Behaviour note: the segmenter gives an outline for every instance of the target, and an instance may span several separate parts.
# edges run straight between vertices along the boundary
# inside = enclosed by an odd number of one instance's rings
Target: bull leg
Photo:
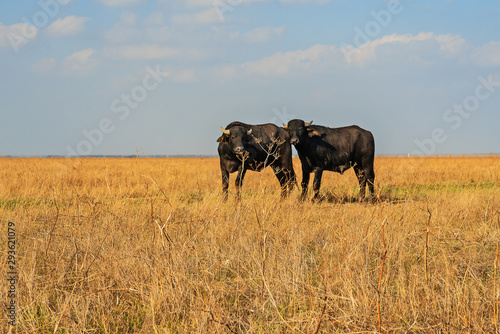
[[[366,176],[365,171],[361,168],[356,166],[354,169],[356,175],[359,183],[360,191],[359,193],[360,201],[364,201],[365,197],[366,183]]]
[[[236,199],[239,200],[241,199],[240,191],[241,185],[242,187],[244,177],[246,172],[246,170],[242,164],[238,169],[238,173],[235,181],[236,193]]]
[[[280,145],[280,152],[279,156],[276,161],[277,165],[279,165],[283,171],[285,175],[285,180],[286,184],[285,185],[288,189],[288,193],[291,193],[296,182],[295,171],[294,173],[292,158],[292,149],[290,144]]]
[[[296,186],[297,182],[295,173],[293,169],[289,170],[286,170],[285,172],[287,176],[287,184],[289,193],[291,193],[293,190],[294,186]]]
[[[272,166],[273,171],[278,180],[280,184],[281,190],[281,198],[286,198],[287,196],[287,189],[288,177],[285,171],[278,166]]]
[[[313,188],[314,194],[313,201],[318,200],[319,200],[320,197],[319,194],[321,182],[323,171],[323,169],[317,168],[316,168],[314,172],[315,172],[313,183]]]
[[[309,180],[311,171],[303,167],[302,170],[302,180],[301,184],[302,192],[300,198],[300,200],[305,200],[307,196]]]
[[[222,184],[222,200],[223,202],[227,201],[228,196],[229,178],[229,173],[225,168],[221,166]]]
[[[365,171],[366,178],[370,196],[371,201],[375,201],[374,184],[375,175],[374,173],[373,168],[367,168]]]

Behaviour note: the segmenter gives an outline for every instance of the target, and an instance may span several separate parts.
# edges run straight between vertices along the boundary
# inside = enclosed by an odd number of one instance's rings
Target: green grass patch
[[[402,200],[410,198],[417,199],[425,198],[428,195],[435,192],[451,194],[455,194],[467,192],[479,192],[494,193],[500,186],[494,182],[484,181],[477,182],[473,181],[467,182],[448,182],[433,184],[420,184],[404,186],[394,186],[382,187],[381,196],[395,200]]]

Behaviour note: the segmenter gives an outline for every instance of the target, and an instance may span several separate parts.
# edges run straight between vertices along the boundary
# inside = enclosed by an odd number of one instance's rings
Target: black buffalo
[[[318,200],[323,170],[341,173],[353,167],[359,182],[360,190],[360,199],[365,200],[365,189],[367,184],[372,200],[374,193],[374,180],[375,176],[373,167],[375,146],[372,133],[355,125],[337,128],[332,128],[316,125],[311,125],[313,121],[306,123],[302,120],[294,119],[283,125],[290,135],[290,141],[296,148],[301,162],[303,175],[302,182],[302,200],[306,197],[311,172],[315,173],[313,182],[314,200]]]
[[[236,197],[240,199],[240,188],[247,170],[260,171],[270,165],[280,183],[282,192],[281,193],[282,197],[286,197],[287,193],[287,189],[292,190],[294,184],[296,184],[296,178],[292,163],[292,151],[288,132],[283,129],[272,124],[251,125],[239,122],[232,122],[224,129],[221,127],[223,134],[216,140],[219,142],[218,149],[222,179],[223,198],[227,200],[230,173],[238,172],[235,183],[236,189]]]

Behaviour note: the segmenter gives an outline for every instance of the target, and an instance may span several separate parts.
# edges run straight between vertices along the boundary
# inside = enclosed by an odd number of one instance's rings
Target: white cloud
[[[194,70],[192,69],[188,69],[186,70],[182,70],[178,72],[173,72],[172,75],[172,79],[177,82],[188,83],[194,83],[199,81],[198,77],[196,75]]]
[[[135,13],[128,11],[127,12],[123,12],[120,16],[120,22],[126,25],[131,25],[135,24],[137,20],[137,16]]]
[[[105,48],[105,52],[106,56],[116,59],[159,59],[170,58],[179,55],[180,51],[178,49],[156,45],[131,45],[133,46],[110,47]]]
[[[288,74],[293,69],[306,69],[310,68],[312,64],[322,62],[326,56],[329,62],[335,61],[341,61],[341,53],[339,49],[334,46],[319,45],[315,45],[305,50],[301,50],[284,53],[280,52],[257,61],[249,62],[242,65],[242,67],[247,74],[270,75],[281,75]]]
[[[212,0],[185,0],[184,3],[185,3],[187,7],[208,7],[213,6],[214,1]]]
[[[46,29],[47,33],[54,37],[69,36],[84,31],[84,23],[90,19],[86,17],[78,17],[71,15],[73,16],[68,16],[62,19],[59,19],[55,21]]]
[[[337,66],[348,67],[353,66],[362,67],[376,60],[389,61],[409,61],[426,63],[421,59],[439,57],[448,59],[451,57],[460,58],[469,47],[466,41],[458,35],[436,35],[432,33],[423,32],[416,35],[407,34],[401,35],[396,34],[385,36],[366,43],[358,48],[352,46],[341,48],[331,45],[315,45],[307,49],[288,52],[280,52],[259,60],[245,63],[241,67],[247,74],[268,75],[284,75],[293,70],[303,70],[322,69],[326,67]],[[490,55],[489,62],[500,61],[499,50],[500,52],[500,44],[487,47],[493,49],[498,48],[497,52],[490,50],[486,53]]]
[[[8,26],[4,25],[0,22],[0,47],[12,47],[16,52],[21,47],[36,38],[38,34],[39,30],[35,26],[29,25],[26,23],[19,23]]]
[[[147,17],[146,17],[144,21],[146,25],[159,25],[164,24],[164,20],[163,13],[161,12],[154,12]]]
[[[368,42],[362,45],[357,48],[351,45],[342,48],[346,60],[353,65],[363,66],[377,57],[377,51],[384,49],[386,54],[393,55],[403,52],[409,48],[414,48],[407,56],[415,60],[420,59],[418,53],[434,55],[441,57],[460,57],[468,47],[466,40],[458,35],[437,35],[431,32],[422,32],[416,35],[408,34],[399,35],[397,34],[388,35]]]
[[[500,41],[492,41],[488,43],[473,50],[471,55],[472,59],[477,65],[484,66],[500,66]]]
[[[120,22],[116,23],[109,31],[104,34],[104,37],[112,43],[132,44],[138,42],[155,44],[164,42],[172,36],[172,28],[164,25],[163,13],[159,12],[154,12],[140,21],[135,13],[125,12],[120,17]]]
[[[98,60],[91,58],[95,53],[95,50],[91,49],[88,49],[76,52],[69,56],[65,58],[61,65],[61,74],[67,76],[83,76],[87,75],[93,71],[99,64]]]
[[[228,6],[234,8],[240,5],[244,4],[261,2],[270,1],[268,0],[183,0],[182,2],[187,8],[206,7],[211,7],[219,5],[220,6]],[[172,3],[172,0],[159,0],[159,2],[167,3],[168,2]]]
[[[459,35],[453,35],[450,34],[446,35],[439,35],[435,36],[436,41],[440,44],[440,50],[450,56],[456,56],[464,53],[465,50],[469,48],[467,41]]]
[[[331,2],[330,0],[279,0],[280,3],[285,4],[327,4]]]
[[[210,23],[221,22],[219,14],[216,8],[214,7],[199,12],[182,14],[172,15],[172,22],[175,24],[205,24]]]
[[[50,72],[54,69],[56,68],[56,60],[53,58],[48,58],[40,60],[32,65],[32,68],[35,73],[41,74],[45,74]]]
[[[98,2],[107,6],[114,7],[120,7],[129,6],[140,5],[145,3],[145,0],[95,0]]]
[[[238,68],[234,66],[228,66],[218,67],[213,69],[213,73],[212,77],[217,80],[223,82],[234,79],[238,74]]]
[[[161,70],[169,74],[168,76],[169,80],[171,80],[175,82],[184,83],[194,83],[199,82],[199,79],[194,69],[178,69],[171,67],[164,66]]]
[[[135,25],[124,23],[123,21],[115,24],[109,31],[104,34],[105,38],[114,43],[122,43],[133,42],[140,39],[143,35],[141,31]]]
[[[144,29],[144,36],[145,40],[149,42],[154,44],[159,43],[165,43],[177,38],[177,40],[186,40],[179,36],[177,31],[169,26],[158,26],[156,27],[148,27]]]
[[[416,35],[406,34],[402,35],[394,34],[385,36],[365,43],[357,48],[351,45],[342,48],[346,61],[355,65],[362,66],[376,57],[376,50],[384,45],[405,44],[432,39],[434,35],[433,33],[422,32]]]
[[[434,37],[434,33],[430,32],[422,32],[416,35],[407,34],[401,35],[396,34],[388,35],[382,37],[368,42],[365,44],[360,46],[360,48],[367,47],[377,47],[386,44],[392,44],[396,43],[407,44],[411,42],[418,41],[422,41],[431,39]]]
[[[271,27],[268,26],[264,27],[259,27],[253,30],[246,32],[243,36],[244,40],[249,43],[259,43],[266,42],[274,38],[274,37],[278,37],[282,35],[284,31],[284,27]]]

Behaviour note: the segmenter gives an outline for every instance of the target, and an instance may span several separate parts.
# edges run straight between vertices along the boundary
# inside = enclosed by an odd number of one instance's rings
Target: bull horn
[[[306,128],[307,127],[309,126],[314,122],[312,120],[309,122],[305,123]]]
[[[247,131],[247,135],[251,135],[252,133],[252,129],[250,129]]]
[[[282,123],[284,129],[287,129],[288,127],[288,125],[284,123]]]
[[[227,130],[221,127],[219,128],[222,130],[223,134],[228,135],[230,135],[230,130]]]

